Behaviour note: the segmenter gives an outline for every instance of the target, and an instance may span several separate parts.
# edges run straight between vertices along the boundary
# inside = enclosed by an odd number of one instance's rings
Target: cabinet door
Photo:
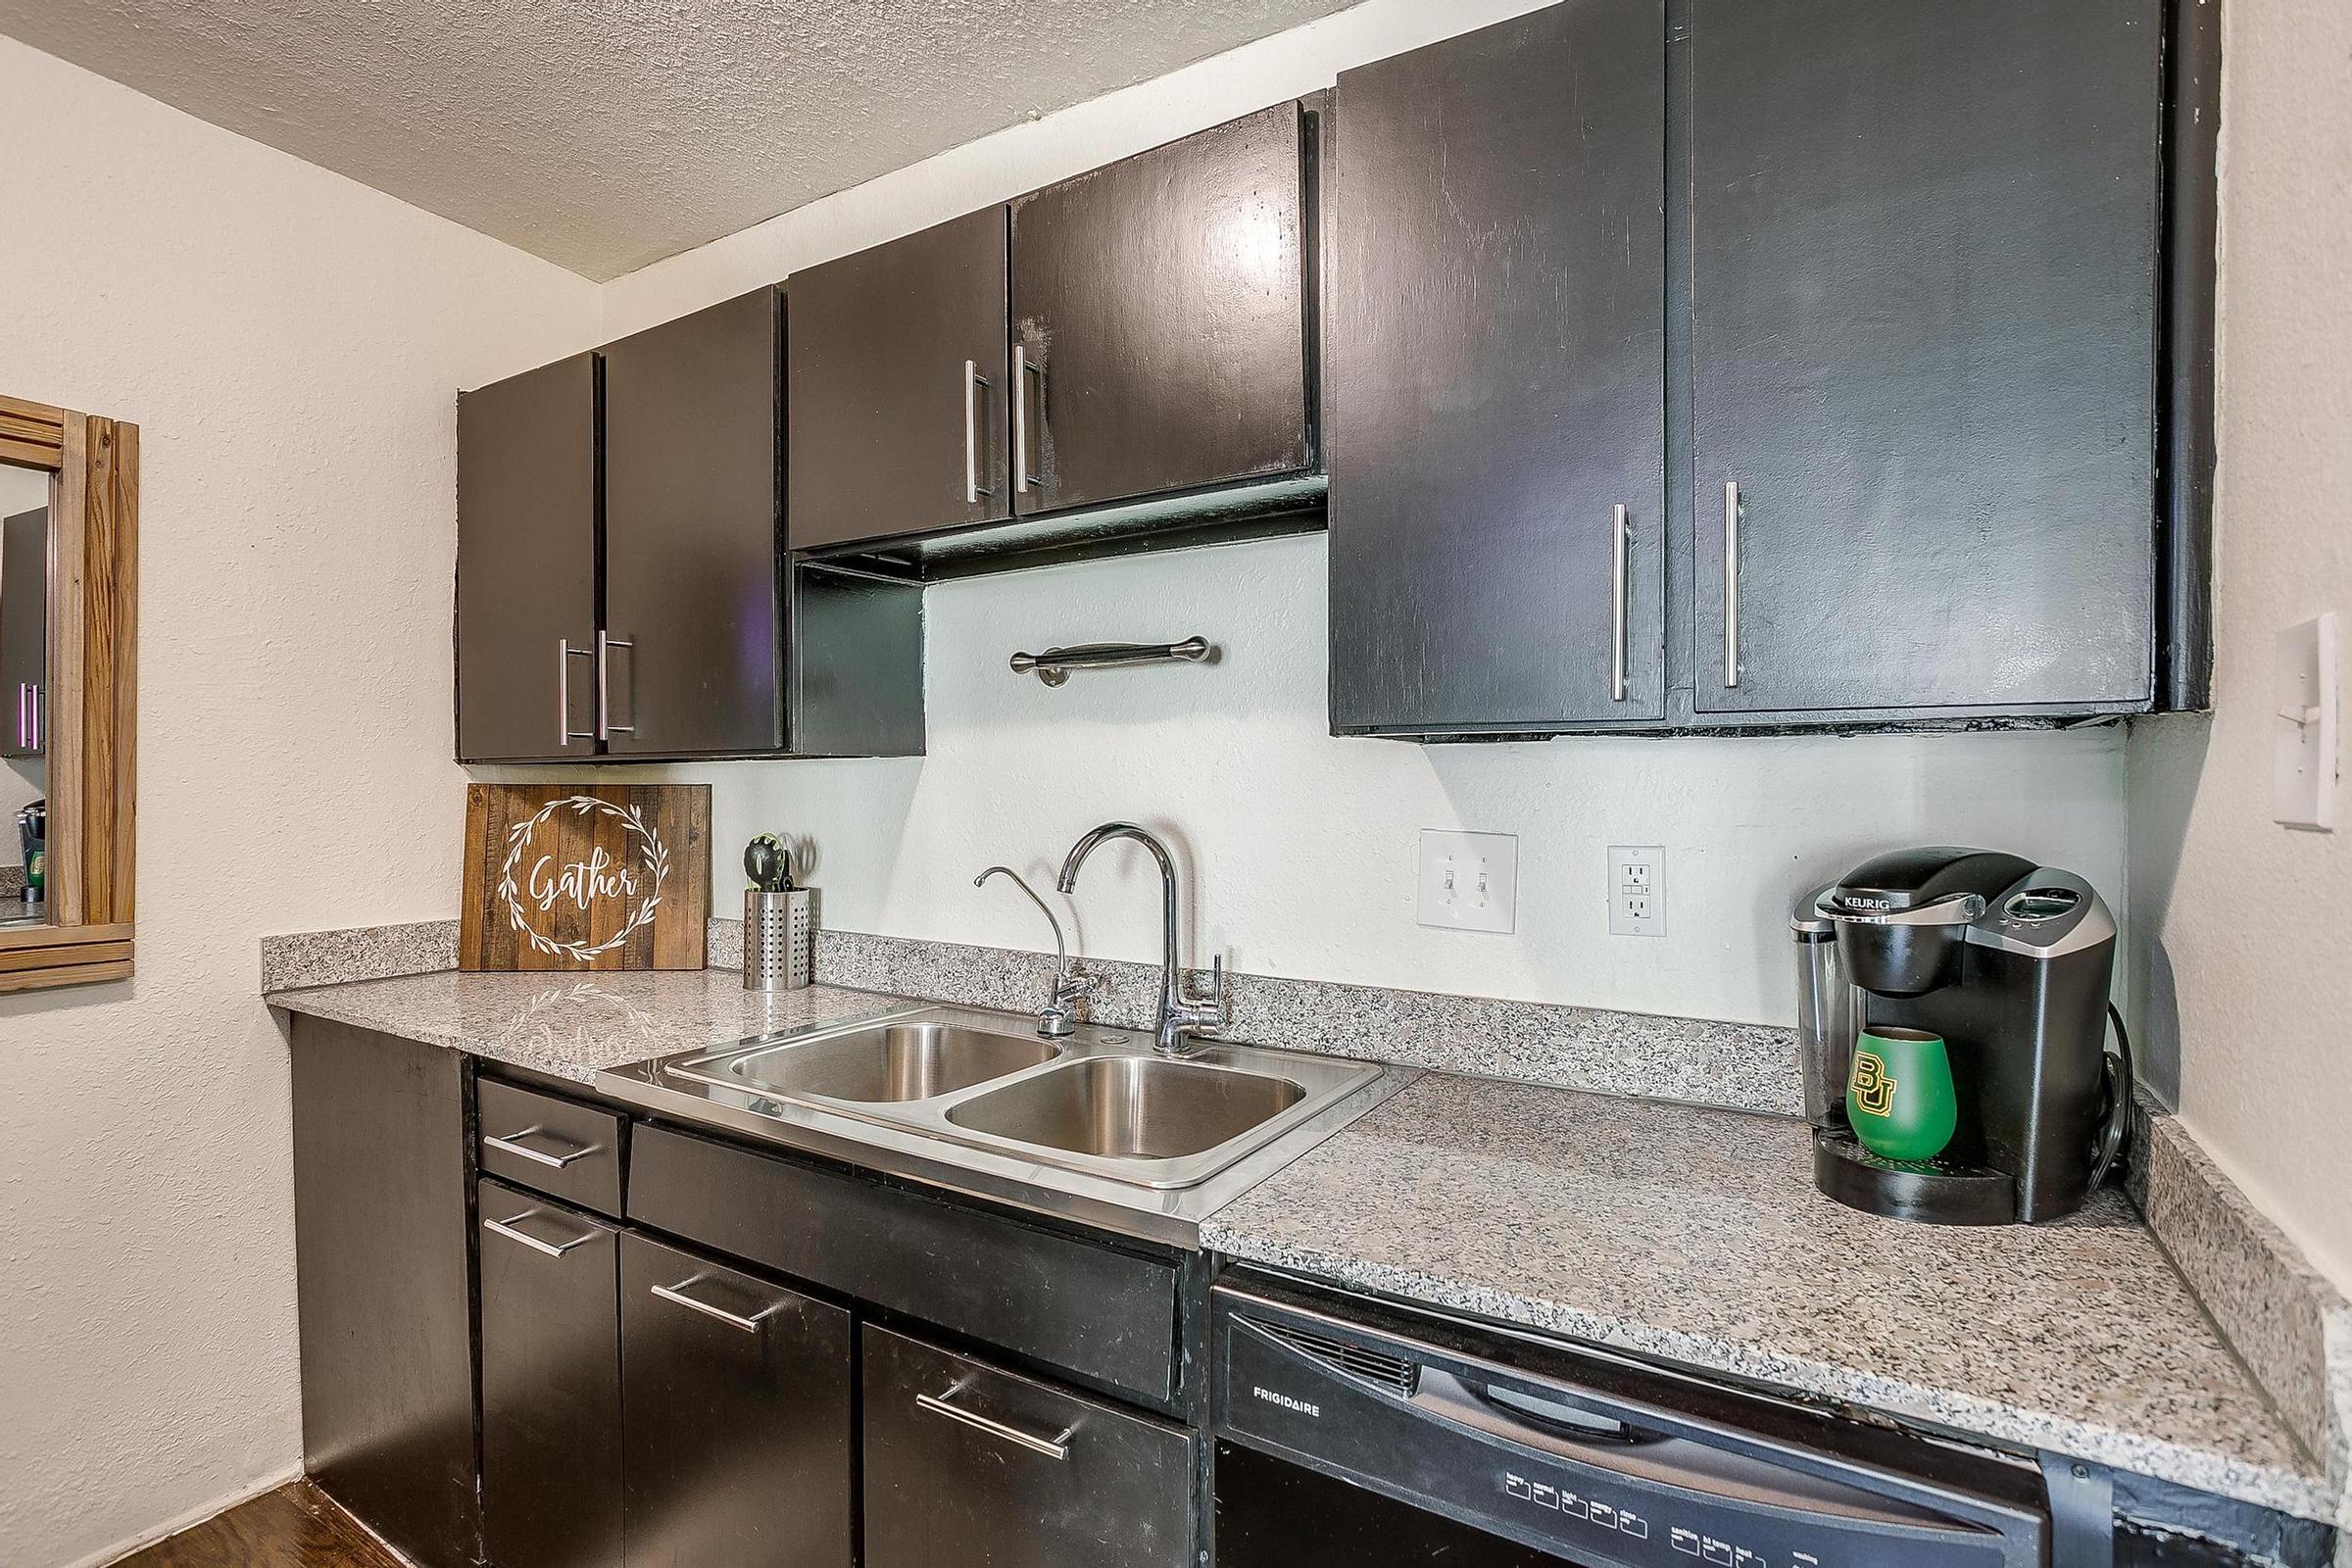
[[[1025,368],[1014,390],[1014,508],[1024,514],[1302,469],[1314,461],[1306,413],[1302,126],[1298,105],[1284,104],[1076,177],[1012,204],[1011,281],[1014,337]]]
[[[479,1238],[482,1514],[484,1544],[492,1568],[617,1568],[622,1560],[622,1472],[620,1352],[616,1294],[617,1233],[582,1213],[485,1179],[478,1182]]]
[[[289,1019],[302,1433],[305,1469],[320,1487],[418,1568],[471,1568],[480,1561],[475,1445],[475,1393],[467,1225],[466,1058],[444,1049],[298,1014]]]
[[[1696,703],[1701,711],[2143,707],[2152,697],[2154,600],[2154,320],[2162,17],[2159,0],[1992,0],[1894,7],[1866,0],[1696,0],[1693,10],[1690,147]]]
[[[796,274],[791,278],[787,406],[790,543],[804,549],[1008,518],[1011,495],[1005,480],[1007,337],[1006,216],[1000,205]]]
[[[1192,1568],[1194,1536],[1193,1437],[1184,1431],[866,1324],[861,1331],[865,1568]]]
[[[1664,416],[1664,18],[1661,0],[1587,0],[1531,15],[1341,75],[1337,123],[1329,394],[1332,721],[1337,730],[1511,730],[1663,717]]]
[[[853,1332],[847,1311],[631,1234],[622,1239],[621,1307],[628,1568],[849,1568],[853,1557]]]
[[[457,755],[462,760],[553,760],[596,755],[593,663],[597,624],[598,359],[585,353],[463,395],[458,402],[458,545],[456,633]]]
[[[606,357],[606,632],[617,643],[606,655],[608,749],[612,754],[666,757],[780,751],[784,741],[780,696],[785,643],[780,495],[782,295],[762,289],[609,345]]]

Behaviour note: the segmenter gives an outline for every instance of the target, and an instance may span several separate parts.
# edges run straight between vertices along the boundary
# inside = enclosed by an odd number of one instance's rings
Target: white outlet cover
[[[1607,887],[1608,928],[1611,935],[1662,937],[1666,934],[1664,906],[1663,848],[1659,846],[1609,846],[1607,853]]]
[[[1424,829],[1419,836],[1417,924],[1428,928],[1508,934],[1515,929],[1517,840],[1515,835]]]
[[[2337,626],[2334,613],[2327,613],[2279,631],[2276,644],[2274,695],[2274,818],[2286,826],[2317,831],[2333,831],[2338,779]]]

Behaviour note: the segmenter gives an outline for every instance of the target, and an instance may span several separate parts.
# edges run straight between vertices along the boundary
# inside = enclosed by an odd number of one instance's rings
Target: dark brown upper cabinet
[[[787,405],[790,543],[805,550],[1007,519],[1012,514],[1006,452],[1009,442],[1006,210],[1000,205],[793,275]]]
[[[457,752],[464,760],[547,760],[597,755],[595,697],[599,515],[598,463],[600,361],[585,353],[460,396],[458,404],[458,549],[456,612]]]
[[[1660,720],[1664,713],[1665,407],[1664,365],[1665,32],[1662,0],[1584,0],[1508,22],[1342,74],[1330,270],[1329,392],[1332,724],[1339,732],[1518,731]]]
[[[1304,470],[1315,462],[1307,378],[1305,124],[1300,106],[1288,102],[1017,199],[1011,206],[1011,455],[1013,511],[1026,515]]]
[[[2154,697],[2157,541],[2154,451],[2164,8],[2158,0],[1984,0],[1968,6],[1873,4],[1870,0],[1694,0],[1690,35],[1690,174],[1695,707],[1701,714],[2118,712],[2149,708]]]
[[[461,397],[457,707],[461,761],[798,755],[918,755],[923,748],[920,586],[792,564],[783,528],[783,294],[770,287]]]
[[[605,730],[612,755],[675,756],[775,752],[784,748],[785,588],[777,552],[782,532],[782,294],[768,287],[636,334],[606,347]]]

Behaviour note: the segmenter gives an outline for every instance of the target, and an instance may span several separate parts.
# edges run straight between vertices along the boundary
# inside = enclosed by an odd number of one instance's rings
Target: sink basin
[[[900,1102],[936,1098],[1046,1063],[1062,1053],[1045,1041],[933,1021],[906,1021],[861,1029],[809,1042],[740,1054],[719,1064],[719,1070],[737,1087],[784,1096],[809,1095],[855,1102]]]
[[[1259,1128],[1305,1099],[1306,1090],[1291,1080],[1254,1072],[1140,1055],[1088,1057],[972,1098],[947,1112],[947,1121],[972,1132],[1098,1158],[1160,1160],[1200,1153]]]
[[[1107,1183],[1167,1193],[1200,1185],[1337,1105],[1381,1077],[1380,1068],[1361,1062],[1206,1040],[1181,1059],[1153,1055],[1148,1033],[1089,1024],[1052,1042],[1025,1031],[1030,1020],[990,1009],[937,1004],[784,1036],[762,1036],[644,1065],[649,1075],[669,1093],[691,1083],[730,1093],[697,1101],[761,1124],[801,1125],[808,1111],[824,1121],[845,1118],[880,1129],[890,1138],[914,1138],[1016,1161],[1025,1169],[1052,1167]]]

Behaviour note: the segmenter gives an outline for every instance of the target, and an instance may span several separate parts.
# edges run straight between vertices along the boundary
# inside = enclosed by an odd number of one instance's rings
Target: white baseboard
[[[299,1463],[280,1472],[249,1483],[144,1530],[133,1537],[63,1565],[59,1568],[103,1568],[172,1536],[301,1478],[303,1471]]]

